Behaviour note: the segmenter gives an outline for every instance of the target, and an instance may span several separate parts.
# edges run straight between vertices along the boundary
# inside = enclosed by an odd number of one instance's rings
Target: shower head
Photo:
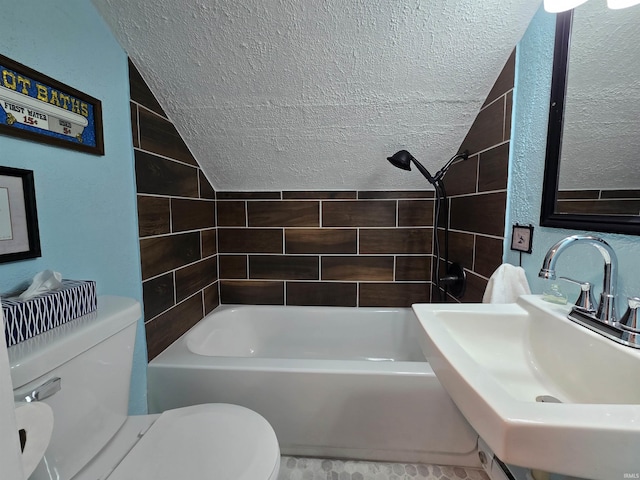
[[[388,161],[393,165],[398,168],[409,171],[411,170],[411,161],[415,164],[418,169],[429,182],[430,183],[435,186],[436,185],[436,181],[427,169],[411,155],[408,151],[404,150],[400,150],[390,157],[387,157]]]
[[[412,169],[410,165],[411,161],[416,161],[414,157],[406,150],[400,150],[390,157],[387,157],[388,161],[393,165],[398,168],[409,171]]]
[[[458,159],[467,160],[470,153],[466,150],[453,156],[436,174],[432,176],[429,171],[406,150],[400,150],[390,157],[387,157],[388,161],[393,165],[398,168],[409,171],[411,170],[411,162],[413,162],[426,179],[434,186],[439,182],[440,182],[450,167]]]

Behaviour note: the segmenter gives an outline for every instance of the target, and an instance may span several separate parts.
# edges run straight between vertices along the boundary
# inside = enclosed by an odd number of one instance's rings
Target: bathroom
[[[47,5],[32,13],[6,7],[1,23],[5,33],[2,54],[100,98],[104,105],[105,157],[97,157],[3,136],[3,165],[34,170],[42,254],[40,258],[2,265],[0,291],[6,292],[24,284],[39,271],[52,267],[70,278],[97,280],[99,294],[123,295],[137,299],[144,305],[145,323],[139,323],[129,408],[132,414],[146,412],[146,364],[220,303],[283,303],[292,304],[339,302],[341,306],[404,306],[428,300],[431,251],[421,247],[430,237],[430,224],[422,214],[430,211],[433,202],[425,183],[416,172],[396,172],[384,158],[405,146],[422,161],[434,154],[418,150],[426,137],[403,132],[398,126],[380,132],[389,148],[368,159],[370,172],[362,168],[362,159],[339,159],[334,166],[362,181],[318,188],[301,183],[275,188],[224,187],[214,191],[200,168],[160,111],[134,71],[129,72],[127,56],[92,4],[78,1]],[[463,131],[457,142],[443,146],[441,164],[466,143],[472,145],[470,162],[455,167],[447,175],[447,192],[459,206],[452,208],[451,254],[467,268],[468,283],[464,301],[479,302],[490,273],[504,260],[517,265],[521,260],[534,294],[546,288],[536,275],[548,246],[575,231],[539,226],[539,216],[546,142],[548,93],[554,33],[553,16],[538,11],[515,56],[511,55],[536,7],[528,7],[527,21],[518,33],[514,27],[498,58],[487,58],[485,96],[502,70],[506,82],[482,110],[464,111],[469,126],[475,117],[479,133]],[[281,257],[248,243],[239,251],[243,239],[254,238],[244,230],[262,229],[294,236],[311,227],[322,231],[317,219],[308,220],[308,205],[317,210],[322,205],[323,219],[335,209],[335,218],[326,230],[327,243],[340,240],[343,250],[326,250],[335,257],[322,256],[332,280],[325,283],[306,273],[319,267],[314,263],[301,273],[297,260],[308,253],[292,241]],[[620,259],[619,285],[622,296],[636,296],[640,290],[636,274],[640,247],[633,236],[598,233],[613,245]],[[190,178],[172,186],[143,173],[156,171],[156,156],[190,165]],[[511,224],[534,224],[533,253],[520,256],[502,245],[510,240]],[[498,171],[498,177],[481,186],[482,179],[467,181],[479,151]],[[592,263],[575,270],[571,264],[565,274],[598,284],[599,260],[594,254]],[[260,215],[265,202],[275,198],[283,202],[276,224]],[[331,264],[332,258],[352,254],[352,267],[345,271]],[[330,239],[337,229],[345,236],[360,228],[360,251],[352,238]],[[35,40],[24,37],[26,32],[40,32],[47,40],[34,47]],[[194,216],[169,219],[169,207],[174,215],[182,208]],[[453,219],[457,208],[468,213],[472,207],[480,213]],[[255,175],[249,169],[240,173],[259,179],[264,172],[256,165]],[[132,136],[130,119],[139,126],[140,137]],[[497,121],[490,106],[504,105]],[[497,122],[498,139],[485,132]],[[398,241],[396,236],[409,233],[414,242]],[[393,81],[411,83],[410,72]],[[368,234],[372,250],[361,250]],[[215,162],[215,153],[210,156],[198,161]],[[376,186],[386,176],[389,187]],[[212,211],[217,209],[217,223],[208,215]],[[258,257],[246,268],[249,254]],[[410,118],[409,125],[422,123]],[[511,103],[517,105],[511,117]],[[388,257],[396,259],[390,268]],[[511,161],[508,180],[506,166]],[[293,215],[285,209],[297,208]]]

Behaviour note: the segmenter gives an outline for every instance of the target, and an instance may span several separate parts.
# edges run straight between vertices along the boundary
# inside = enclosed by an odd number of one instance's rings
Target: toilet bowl
[[[54,427],[51,441],[43,459],[29,480],[165,480],[188,479],[245,480],[276,480],[279,470],[280,454],[276,435],[268,422],[258,414],[244,407],[226,404],[203,404],[169,410],[159,415],[127,416],[129,385],[137,320],[140,316],[140,306],[135,300],[119,297],[99,297],[97,312],[75,320],[10,348],[9,353],[15,400],[38,397],[52,408],[54,415]]]

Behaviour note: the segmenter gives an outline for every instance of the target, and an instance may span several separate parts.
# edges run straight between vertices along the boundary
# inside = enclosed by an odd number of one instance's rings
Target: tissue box
[[[62,289],[46,293],[24,301],[13,298],[2,299],[2,306],[5,324],[5,338],[8,347],[16,344],[84,315],[96,310],[97,304],[96,285],[95,281],[79,281],[62,279]]]

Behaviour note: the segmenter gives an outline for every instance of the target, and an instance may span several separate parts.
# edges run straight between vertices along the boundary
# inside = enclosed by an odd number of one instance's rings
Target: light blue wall
[[[532,255],[522,254],[522,265],[526,271],[533,293],[542,293],[547,281],[538,278],[537,274],[549,247],[566,236],[581,233],[588,233],[601,237],[612,245],[619,259],[618,298],[620,309],[624,307],[626,296],[640,296],[640,237],[633,236],[548,228],[539,225],[542,184],[544,166],[555,27],[555,15],[544,12],[541,7],[518,46],[516,61],[516,85],[514,95],[514,119],[512,129],[511,171],[510,178],[507,229],[510,233],[512,223],[531,224],[535,226]],[[602,277],[602,259],[595,249],[587,245],[581,245],[567,251],[558,261],[557,274],[593,282],[597,295],[601,291]],[[558,282],[571,300],[577,299],[578,289],[563,282]],[[520,255],[509,250],[507,245],[504,256],[508,262],[518,265]]]
[[[2,34],[0,53],[101,100],[103,112],[105,156],[97,156],[0,135],[0,165],[34,170],[42,258],[0,265],[0,292],[9,292],[29,281],[38,270],[51,269],[61,272],[64,278],[96,280],[99,295],[106,294],[128,296],[141,301],[142,296],[130,114],[127,56],[90,2],[86,0],[56,0],[24,3],[0,0],[0,30]],[[138,328],[130,406],[131,413],[146,413],[146,348],[142,320]]]

